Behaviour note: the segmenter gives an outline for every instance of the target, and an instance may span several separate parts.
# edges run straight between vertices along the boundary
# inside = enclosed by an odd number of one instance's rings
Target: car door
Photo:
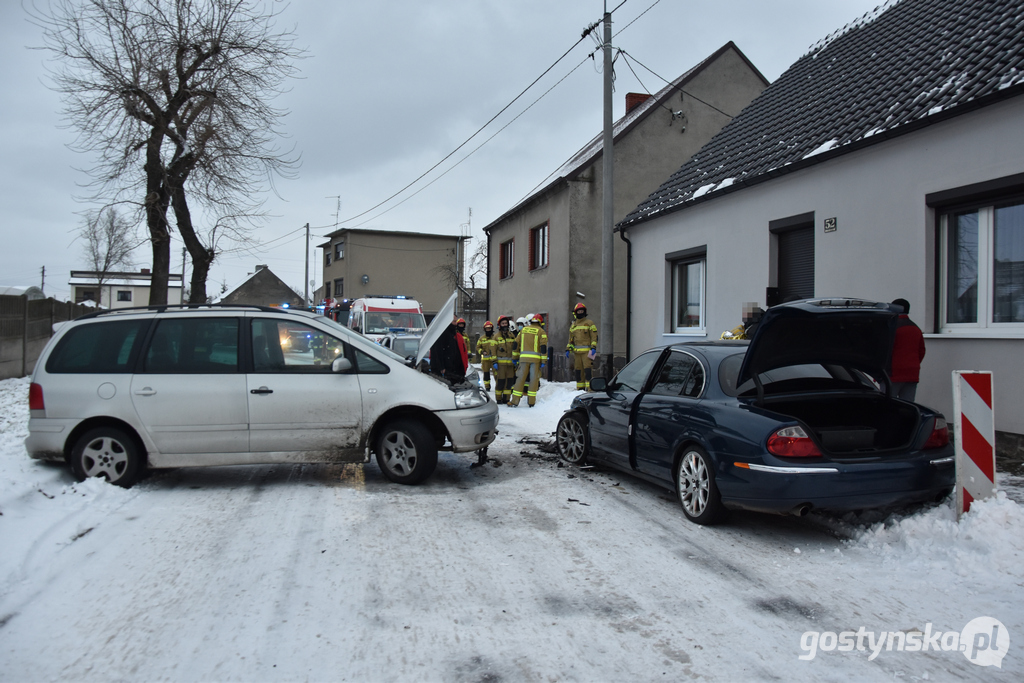
[[[248,448],[248,409],[246,397],[246,380],[239,363],[240,317],[191,316],[174,314],[166,316],[157,321],[131,383],[131,398],[136,411],[160,454],[151,456],[159,464],[172,466],[176,464],[216,464],[215,454],[247,452]],[[212,457],[196,463],[189,459],[161,460],[162,456],[176,454],[207,454]]]
[[[307,460],[342,461],[362,460],[358,438],[362,428],[362,404],[358,377],[355,372],[332,372],[333,360],[348,353],[347,344],[338,338],[310,325],[280,318],[252,317],[250,327],[252,369],[246,376],[249,413],[249,448],[255,454],[262,454],[265,460],[290,460],[301,452]],[[291,348],[286,340],[295,333],[307,334],[308,348],[300,351]]]
[[[589,403],[591,448],[596,457],[623,468],[632,468],[630,461],[630,418],[635,401],[645,386],[648,376],[661,354],[661,350],[653,350],[639,356],[620,370],[604,392],[596,392]]]
[[[634,422],[635,446],[635,463],[639,471],[669,482],[674,476],[672,471],[675,445],[683,434],[693,433],[696,426],[706,421],[702,416],[701,401],[706,371],[700,360],[692,354],[674,349],[658,367],[648,392],[643,394],[639,399]]]

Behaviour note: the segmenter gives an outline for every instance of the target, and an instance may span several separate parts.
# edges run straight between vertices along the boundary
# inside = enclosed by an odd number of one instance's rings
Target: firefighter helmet
[[[542,314],[533,314],[530,319],[530,323],[536,323],[539,325],[544,325],[544,320]]]
[[[494,327],[493,323],[490,321],[486,321],[483,326],[484,331],[485,330],[489,329],[493,331]],[[500,322],[500,317],[499,320]]]
[[[461,318],[459,318],[456,320],[456,324],[466,324],[466,323],[465,319]]]
[[[587,308],[586,310],[586,305],[583,303],[577,303],[573,310],[574,310],[574,313],[582,311],[585,315]]]

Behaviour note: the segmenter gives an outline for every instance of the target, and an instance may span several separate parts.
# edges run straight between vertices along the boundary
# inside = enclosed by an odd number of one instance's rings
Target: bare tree
[[[124,270],[135,267],[132,255],[134,250],[139,244],[136,234],[136,225],[120,214],[115,208],[108,207],[86,214],[80,233],[84,241],[84,248],[87,261],[97,275],[97,290],[99,294],[110,272],[116,269]]]
[[[75,149],[96,155],[96,165],[89,170],[96,197],[134,202],[145,218],[153,253],[151,303],[166,303],[170,258],[169,208],[193,263],[190,300],[206,302],[206,280],[222,239],[244,240],[252,227],[264,218],[262,195],[271,188],[274,175],[289,175],[297,165],[297,158],[277,147],[278,125],[285,112],[268,104],[295,72],[294,61],[302,56],[290,32],[275,32],[274,23],[284,6],[271,0],[52,0],[43,11],[34,7],[32,18],[43,30],[44,46],[54,57],[53,84],[63,98],[67,124],[78,131]],[[192,214],[194,207],[212,218],[212,227],[197,230]]]

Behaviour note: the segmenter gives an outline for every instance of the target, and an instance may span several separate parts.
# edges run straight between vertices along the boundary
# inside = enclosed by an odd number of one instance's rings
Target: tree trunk
[[[193,267],[189,303],[206,303],[207,299],[206,286],[209,271],[215,257],[215,250],[206,248],[196,234],[192,223],[185,190],[176,184],[169,183],[169,188],[171,195],[171,202],[180,234],[190,255]]]
[[[170,263],[170,238],[166,216],[169,202],[166,190],[163,186],[163,166],[160,157],[160,147],[163,137],[162,133],[154,132],[149,138],[147,146],[147,159],[145,167],[147,194],[145,200],[146,217],[152,245],[153,259],[151,272],[150,305],[166,305],[168,301],[168,286]]]

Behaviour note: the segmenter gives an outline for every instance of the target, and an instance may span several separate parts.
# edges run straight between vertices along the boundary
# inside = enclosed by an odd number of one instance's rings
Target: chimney
[[[628,113],[652,97],[650,94],[642,93],[626,93],[626,113]]]
[[[150,274],[150,269],[146,268],[142,268],[140,272],[142,273],[140,274],[146,275]]]
[[[261,265],[259,264],[255,266],[255,272],[257,272],[263,269],[264,269],[268,268],[267,267],[266,263]]]

